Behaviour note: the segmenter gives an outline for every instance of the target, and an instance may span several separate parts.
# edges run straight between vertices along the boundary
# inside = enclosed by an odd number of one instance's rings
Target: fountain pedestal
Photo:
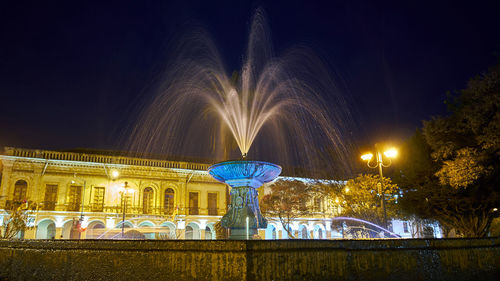
[[[230,194],[231,200],[228,211],[222,218],[221,223],[223,227],[231,229],[230,239],[237,240],[252,239],[253,235],[257,233],[257,229],[267,227],[267,222],[260,212],[257,188],[264,184],[273,180],[281,174],[281,167],[271,163],[260,161],[251,161],[241,160],[239,161],[232,161],[222,162],[211,166],[208,170],[209,174],[217,180],[227,184],[232,187]]]

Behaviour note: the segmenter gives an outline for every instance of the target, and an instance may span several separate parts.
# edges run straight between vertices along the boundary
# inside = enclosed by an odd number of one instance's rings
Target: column
[[[61,239],[62,231],[63,231],[63,227],[56,227],[56,234],[55,238],[57,239]]]
[[[4,207],[5,206],[5,202],[9,199],[9,189],[11,176],[12,172],[12,168],[13,162],[9,161],[3,160],[3,168],[1,186],[0,207]]]

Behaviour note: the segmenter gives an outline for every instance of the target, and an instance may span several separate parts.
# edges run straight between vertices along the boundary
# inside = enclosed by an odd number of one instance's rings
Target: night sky
[[[395,1],[391,2],[371,1],[273,1],[197,1],[36,1],[31,2],[15,1],[3,2],[0,7],[0,145],[44,149],[86,148],[120,150],[128,128],[133,123],[138,106],[151,95],[150,86],[162,71],[169,57],[168,48],[176,38],[195,27],[204,27],[213,37],[224,57],[228,69],[240,70],[251,17],[257,7],[263,7],[267,14],[277,55],[295,44],[306,44],[315,50],[336,73],[351,104],[357,127],[352,130],[360,145],[386,140],[400,141],[410,136],[423,120],[435,115],[447,114],[443,101],[447,92],[464,88],[468,79],[498,62],[495,53],[500,53],[500,1]]]

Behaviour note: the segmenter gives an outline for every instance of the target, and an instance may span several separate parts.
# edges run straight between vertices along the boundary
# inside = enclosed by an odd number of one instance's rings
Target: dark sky
[[[239,70],[246,44],[250,20],[255,9],[261,5],[267,14],[277,54],[298,43],[309,45],[329,63],[343,81],[346,94],[350,97],[357,125],[356,137],[366,143],[389,139],[402,140],[421,125],[421,120],[446,112],[443,100],[447,91],[464,88],[467,80],[497,62],[494,53],[500,51],[500,1],[395,1],[391,2],[371,1],[240,1],[124,1],[15,1],[3,2],[0,7],[0,145],[47,149],[66,149],[78,147],[120,150],[120,138],[126,126],[133,122],[132,112],[148,93],[148,87],[160,72],[169,56],[167,49],[173,39],[194,26],[203,26],[211,33],[219,47],[229,69]]]

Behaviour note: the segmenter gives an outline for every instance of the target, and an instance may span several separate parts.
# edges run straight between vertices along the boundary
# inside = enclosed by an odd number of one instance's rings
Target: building
[[[7,214],[6,210],[16,202],[21,202],[33,208],[31,215],[33,228],[17,236],[29,239],[101,239],[120,238],[123,230],[126,237],[139,237],[151,239],[216,239],[215,225],[226,211],[228,187],[216,181],[206,172],[210,165],[206,164],[93,154],[24,149],[7,147],[0,157],[2,168],[0,192],[0,223]],[[331,202],[323,198],[315,198],[310,204],[313,211],[310,217],[296,220],[291,229],[301,238],[329,239],[343,237],[338,231],[331,229],[331,218],[335,216]],[[259,230],[259,236],[268,239],[288,238],[286,232],[279,222],[270,219],[267,230]],[[394,231],[405,236],[404,222],[393,221],[393,225],[402,229]]]

